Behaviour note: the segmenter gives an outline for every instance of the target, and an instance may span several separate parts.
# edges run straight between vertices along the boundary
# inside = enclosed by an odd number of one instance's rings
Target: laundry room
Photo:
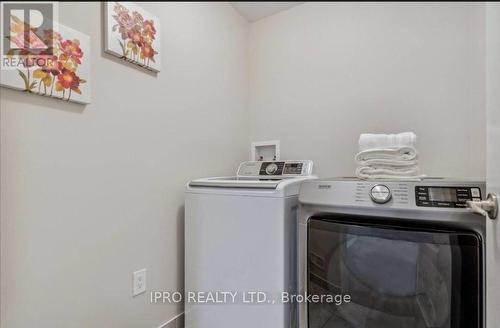
[[[56,2],[4,1],[1,6],[0,139],[0,328],[254,328],[496,328],[500,318],[500,227],[497,219],[500,178],[500,3],[492,2]]]

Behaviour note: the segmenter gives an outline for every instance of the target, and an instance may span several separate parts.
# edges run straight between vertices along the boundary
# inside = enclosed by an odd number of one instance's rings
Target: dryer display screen
[[[457,192],[456,188],[446,188],[440,187],[436,188],[431,186],[428,190],[429,199],[430,201],[447,202],[456,202],[458,201],[457,196]]]

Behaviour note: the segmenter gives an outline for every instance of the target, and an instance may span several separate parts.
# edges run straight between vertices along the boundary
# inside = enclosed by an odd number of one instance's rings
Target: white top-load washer
[[[245,162],[240,165],[236,176],[199,179],[191,181],[187,184],[185,196],[185,326],[191,328],[271,328],[288,327],[295,322],[296,314],[290,302],[282,302],[283,292],[293,293],[296,288],[296,238],[298,193],[301,182],[312,177],[313,162],[305,160],[292,161]]]

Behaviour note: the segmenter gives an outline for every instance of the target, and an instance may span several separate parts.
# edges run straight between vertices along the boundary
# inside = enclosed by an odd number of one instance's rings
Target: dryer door
[[[369,225],[312,217],[308,225],[308,294],[317,295],[308,305],[309,328],[432,328],[482,328],[482,261],[481,240],[476,234],[467,232],[410,230],[402,227]]]

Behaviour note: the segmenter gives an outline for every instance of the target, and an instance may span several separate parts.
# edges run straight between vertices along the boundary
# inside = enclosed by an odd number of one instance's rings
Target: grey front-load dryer
[[[299,196],[298,253],[298,289],[300,295],[316,295],[320,301],[299,302],[299,328],[483,328],[485,303],[484,292],[484,260],[485,219],[469,212],[465,201],[481,199],[485,191],[485,182],[477,182],[442,179],[427,179],[420,181],[365,181],[353,179],[308,180],[302,184]],[[328,295],[342,302],[328,302]]]

